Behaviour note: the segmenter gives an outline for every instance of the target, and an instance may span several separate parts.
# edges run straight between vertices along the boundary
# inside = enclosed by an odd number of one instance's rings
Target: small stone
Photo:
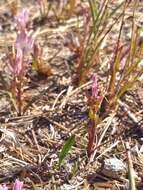
[[[46,105],[42,108],[42,111],[49,111],[50,110],[50,106]]]
[[[106,176],[114,178],[118,178],[122,175],[120,174],[124,174],[126,170],[126,165],[120,160],[116,158],[108,158],[110,159],[105,159],[102,171],[102,173]]]

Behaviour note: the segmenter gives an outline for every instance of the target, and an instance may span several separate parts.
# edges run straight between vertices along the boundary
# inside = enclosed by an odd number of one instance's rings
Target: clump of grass
[[[95,141],[96,132],[96,128],[99,123],[103,121],[108,115],[112,113],[116,113],[118,106],[118,102],[128,91],[132,90],[134,86],[139,79],[143,73],[143,69],[139,65],[143,57],[143,44],[140,40],[140,29],[136,26],[135,19],[135,11],[138,5],[137,1],[134,3],[132,19],[132,32],[131,39],[129,43],[125,43],[122,39],[122,32],[125,20],[125,15],[129,1],[125,1],[123,9],[119,31],[117,39],[115,43],[115,47],[110,60],[108,64],[109,64],[109,71],[107,77],[107,83],[105,89],[105,93],[102,92],[103,96],[105,96],[100,99],[98,98],[97,93],[93,100],[93,94],[89,99],[88,97],[89,111],[88,136],[88,141],[87,152],[89,157],[91,156]],[[79,73],[84,73],[83,78],[85,79],[86,76],[84,72]],[[87,72],[87,67],[82,67],[85,68],[85,72]],[[94,65],[91,61],[90,67]],[[83,82],[82,78],[79,79]],[[94,82],[92,87],[94,87]],[[95,86],[97,87],[97,83]]]
[[[115,108],[118,103],[118,100],[127,92],[133,88],[133,87],[139,79],[143,72],[143,69],[139,67],[139,63],[141,62],[143,55],[142,56],[143,50],[143,44],[140,44],[140,29],[138,29],[135,23],[135,11],[137,6],[137,2],[135,2],[134,6],[132,24],[132,34],[130,43],[128,44],[123,43],[121,39],[121,35],[124,22],[124,16],[126,9],[126,5],[125,3],[124,10],[124,14],[123,14],[120,28],[118,38],[116,44],[115,50],[113,54],[113,56],[110,63],[109,62],[110,66],[109,77],[108,75],[109,81],[107,91],[104,101],[104,110],[106,110],[106,112],[110,111],[111,113],[112,108],[115,112]]]
[[[84,31],[83,38],[81,37],[79,41],[80,41],[80,48],[78,62],[76,81],[78,85],[80,85],[86,81],[88,75],[93,67],[93,66],[98,65],[99,67],[100,63],[100,53],[102,44],[104,40],[108,35],[112,29],[114,25],[118,22],[121,17],[123,13],[122,13],[117,17],[115,18],[111,24],[109,24],[109,20],[113,17],[119,8],[123,6],[123,3],[122,3],[112,11],[109,11],[110,0],[103,1],[100,5],[94,0],[93,1],[89,0],[88,1],[89,5],[90,15],[87,11],[84,15],[85,19],[84,26]]]

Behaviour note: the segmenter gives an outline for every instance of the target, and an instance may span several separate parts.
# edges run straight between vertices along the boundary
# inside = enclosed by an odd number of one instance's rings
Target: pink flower
[[[8,187],[7,189],[6,185],[1,186],[0,184],[0,190],[8,190]]]
[[[22,190],[23,186],[23,182],[22,182],[18,180],[16,180],[13,186],[12,190]]]
[[[94,74],[92,78],[93,83],[92,84],[92,96],[93,98],[97,98],[98,94],[98,89],[97,76]]]
[[[15,19],[16,21],[17,29],[21,31],[21,30],[25,30],[27,22],[28,22],[29,17],[29,13],[27,9],[24,9]]]
[[[16,54],[15,63],[14,72],[16,75],[20,75],[20,73],[24,70],[23,65],[23,53],[21,48],[18,48]]]
[[[29,14],[27,9],[24,9],[19,16],[16,17],[16,19],[17,31],[18,29],[17,34],[15,45],[15,47],[16,49],[21,48],[24,52],[22,53],[25,53],[26,51],[26,53],[30,51],[31,52],[33,48],[34,43],[34,39],[28,35],[27,29],[26,26],[27,23],[29,18]]]
[[[34,43],[34,39],[33,39],[30,37],[28,35],[25,31],[20,31],[17,35],[16,41],[15,45],[16,49],[20,48],[26,52],[32,51]]]

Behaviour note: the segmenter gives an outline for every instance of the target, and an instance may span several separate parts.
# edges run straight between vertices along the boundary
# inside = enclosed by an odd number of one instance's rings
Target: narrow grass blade
[[[75,143],[75,135],[72,135],[66,142],[63,147],[60,153],[59,158],[59,166],[60,166],[65,158],[69,152],[71,148]]]
[[[136,190],[135,180],[134,175],[134,170],[131,166],[130,168],[129,166],[128,171],[130,184],[130,190]]]
[[[109,17],[110,19],[113,15],[114,16],[115,13],[123,6],[124,2],[122,2],[110,13]]]
[[[137,79],[137,76],[135,77],[130,81],[128,81],[123,85],[125,86],[121,87],[117,95],[117,97],[118,99],[122,97],[127,91],[131,90],[134,84]]]
[[[89,3],[91,11],[93,22],[94,24],[96,19],[97,13],[97,7],[95,1],[91,0],[89,0]]]
[[[130,146],[128,142],[126,142],[125,145],[127,153],[128,166],[128,170],[129,184],[129,189],[132,190],[136,190],[135,176],[135,172],[133,166],[131,155],[130,148]]]

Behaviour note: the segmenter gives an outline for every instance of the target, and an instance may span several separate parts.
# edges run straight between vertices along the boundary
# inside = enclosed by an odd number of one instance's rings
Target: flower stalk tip
[[[12,190],[22,190],[23,188],[23,182],[22,182],[17,179],[16,180],[13,186]]]

